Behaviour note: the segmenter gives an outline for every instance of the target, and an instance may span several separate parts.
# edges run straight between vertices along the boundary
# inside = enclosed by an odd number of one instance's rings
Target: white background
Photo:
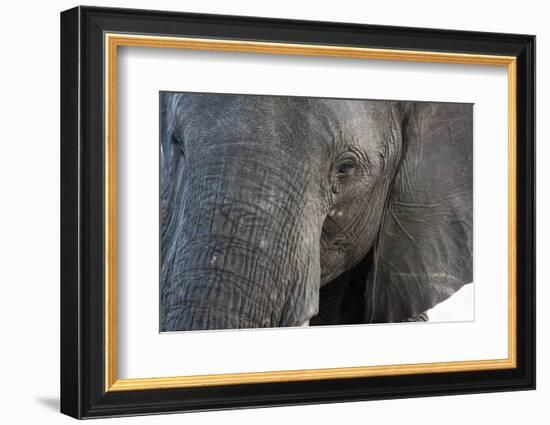
[[[507,268],[507,215],[508,196],[507,185],[507,67],[415,63],[329,58],[133,48],[122,48],[119,54],[118,127],[118,257],[118,372],[120,378],[134,378],[299,369],[307,369],[507,358]],[[427,323],[381,324],[377,325],[286,328],[263,330],[230,330],[214,332],[158,333],[159,213],[158,108],[159,90],[337,97],[347,98],[461,102],[474,104],[474,284],[467,287],[471,296],[467,309],[450,311],[458,319],[454,322],[442,311],[438,324],[435,316]],[[491,168],[491,179],[486,174],[488,163]],[[475,322],[473,315],[475,285]],[[219,357],[220,346],[225,354]]]
[[[76,5],[68,1],[14,3],[4,4],[1,29],[3,42],[0,87],[2,111],[0,146],[0,177],[3,202],[0,224],[0,259],[2,348],[0,352],[1,400],[0,420],[5,423],[70,423],[71,419],[58,415],[59,367],[59,20],[59,11]],[[538,137],[538,217],[548,217],[550,212],[547,184],[550,178],[550,167],[544,166],[544,160],[550,158],[549,131],[544,119],[550,114],[548,98],[550,67],[550,33],[543,1],[490,2],[466,1],[447,3],[428,1],[359,2],[342,0],[338,2],[280,0],[276,2],[232,1],[100,1],[97,5],[135,7],[324,20],[491,31],[534,33],[538,35],[538,115],[540,123]],[[548,222],[538,220],[538,391],[532,392],[489,394],[265,409],[116,419],[108,423],[188,423],[192,424],[321,423],[331,424],[337,422],[447,424],[482,423],[514,424],[521,423],[548,423],[547,403],[550,396],[550,346],[548,266],[550,229]]]

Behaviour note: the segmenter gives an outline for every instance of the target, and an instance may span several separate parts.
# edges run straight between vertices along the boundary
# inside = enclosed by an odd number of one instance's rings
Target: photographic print
[[[160,331],[176,331],[409,322],[430,321],[430,309],[451,301],[454,294],[473,281],[472,104],[177,92],[160,92],[160,250]],[[473,311],[473,295],[461,303],[451,305],[439,320],[461,318],[460,308]]]

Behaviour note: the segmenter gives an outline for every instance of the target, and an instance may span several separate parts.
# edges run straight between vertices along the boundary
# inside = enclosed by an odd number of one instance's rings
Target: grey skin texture
[[[427,320],[425,312],[472,280],[472,105],[462,104],[161,92],[161,103],[161,303],[161,331],[220,329],[389,322]]]

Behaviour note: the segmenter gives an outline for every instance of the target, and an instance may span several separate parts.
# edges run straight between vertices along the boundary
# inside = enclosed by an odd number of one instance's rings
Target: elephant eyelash
[[[374,174],[377,167],[377,161],[365,153],[355,149],[343,154],[336,162],[334,167],[335,173],[338,178],[344,179],[358,172],[366,176]]]

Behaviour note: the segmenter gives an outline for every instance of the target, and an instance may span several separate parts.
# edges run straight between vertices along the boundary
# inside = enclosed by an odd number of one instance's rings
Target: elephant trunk
[[[161,275],[162,286],[161,325],[163,331],[293,326],[304,324],[317,313],[320,275],[319,252],[320,223],[306,211],[314,210],[306,194],[308,183],[305,179],[283,172],[286,164],[269,162],[269,148],[263,147],[265,160],[262,160],[262,148],[252,155],[240,150],[236,152],[225,150],[216,155],[212,152],[193,164],[193,173],[187,172],[184,187],[179,196],[172,200],[171,215],[163,240]],[[241,162],[243,157],[250,158],[246,163]]]

